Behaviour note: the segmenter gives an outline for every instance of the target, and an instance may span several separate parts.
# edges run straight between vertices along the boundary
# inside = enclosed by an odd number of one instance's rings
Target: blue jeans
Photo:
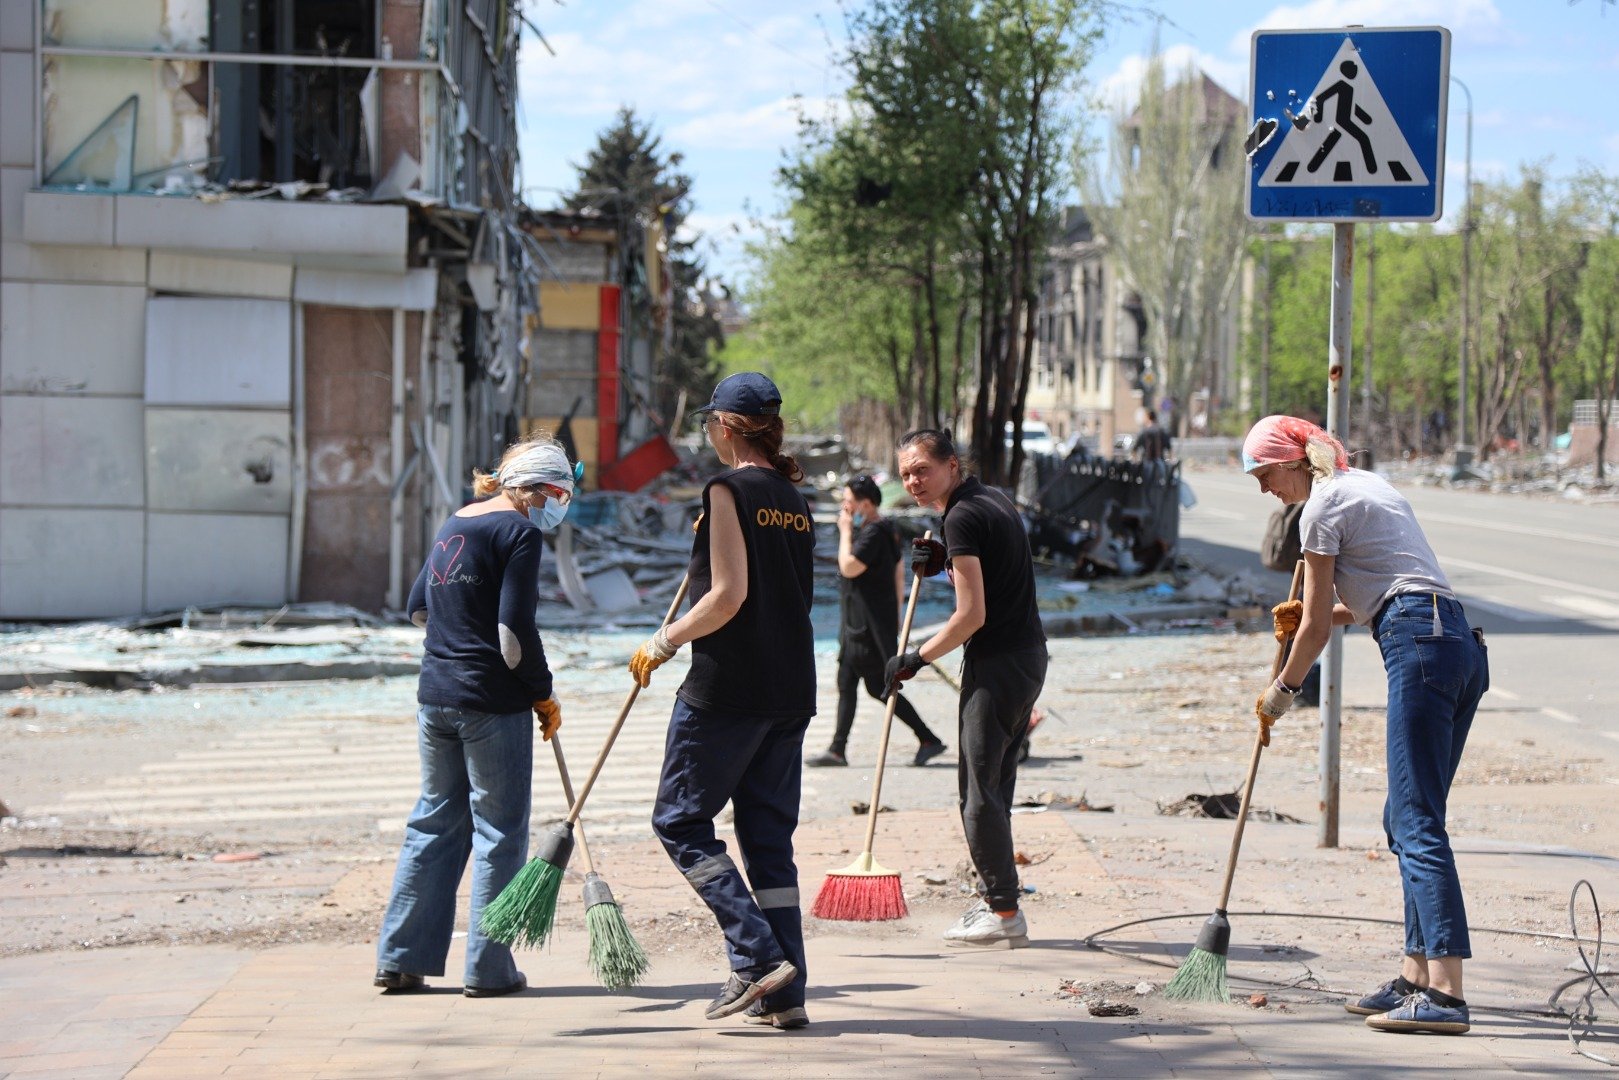
[[[1373,619],[1372,626],[1382,652],[1388,681],[1387,748],[1388,791],[1383,824],[1400,869],[1405,912],[1405,954],[1430,958],[1472,956],[1462,891],[1446,827],[1446,802],[1477,707],[1489,684],[1487,652],[1469,628],[1460,602],[1428,592],[1396,595]]]
[[[479,928],[480,912],[521,870],[527,855],[534,726],[530,713],[491,714],[445,706],[421,704],[418,713],[418,740],[421,763],[421,794],[410,816],[378,942],[378,968],[420,975],[443,976],[454,927],[457,889],[470,855],[474,856],[464,982],[469,987],[499,988],[513,985],[519,976],[510,948],[486,938]]]
[[[677,698],[668,731],[666,753],[651,824],[669,855],[715,916],[724,935],[731,970],[762,967],[788,959],[799,971],[793,983],[764,999],[767,1012],[804,1006],[807,975],[793,839],[799,816],[803,741],[809,718],[773,720],[695,709]],[[729,800],[732,805],[734,833],[748,874],[746,882],[715,833],[714,820]]]

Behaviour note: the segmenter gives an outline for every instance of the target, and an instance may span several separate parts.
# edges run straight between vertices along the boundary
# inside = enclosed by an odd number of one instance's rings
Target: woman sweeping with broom
[[[473,998],[517,993],[527,986],[508,946],[487,938],[480,925],[480,912],[522,868],[527,852],[534,715],[548,741],[561,725],[561,712],[535,622],[536,583],[542,552],[541,532],[561,522],[577,476],[559,444],[541,435],[507,448],[494,476],[474,472],[474,490],[482,499],[452,514],[443,524],[409,596],[407,611],[427,631],[418,690],[418,740],[421,762],[421,794],[410,817],[379,939],[375,986],[394,992],[423,989],[425,976],[443,975],[454,926],[457,887],[470,854],[473,858],[470,919],[466,945],[464,994]]]
[[[1471,629],[1407,500],[1379,476],[1349,467],[1341,444],[1318,426],[1291,416],[1270,416],[1259,421],[1247,435],[1242,450],[1245,470],[1284,504],[1306,502],[1300,520],[1305,569],[1303,598],[1274,608],[1278,636],[1296,633],[1290,657],[1255,705],[1261,724],[1269,725],[1286,713],[1334,625],[1365,624],[1377,639],[1388,678],[1386,834],[1399,863],[1405,910],[1404,956],[1399,976],[1347,1008],[1376,1030],[1455,1035],[1469,1030],[1469,1013],[1463,993],[1463,961],[1471,955],[1463,896],[1446,828],[1446,802],[1478,703],[1490,682],[1482,634]]]
[[[889,660],[885,679],[891,689],[965,642],[959,702],[958,785],[962,818],[970,855],[981,880],[981,900],[943,934],[948,946],[1014,948],[1028,945],[1027,921],[1019,909],[1020,889],[1010,822],[1018,759],[1047,670],[1046,638],[1036,605],[1032,556],[1022,519],[1008,497],[966,474],[948,433],[921,429],[903,436],[899,444],[898,465],[903,486],[918,504],[943,510],[944,543],[925,538],[913,542],[912,569],[926,577],[941,572],[949,559],[957,604],[944,626],[925,643]]]
[[[804,475],[792,457],[780,452],[784,433],[779,391],[767,376],[747,371],[721,380],[702,412],[707,439],[728,469],[707,485],[688,572],[692,607],[638,649],[629,667],[640,686],[685,643],[693,643],[691,670],[676,695],[652,825],[676,865],[714,914],[725,937],[732,972],[705,1014],[711,1020],[748,1010],[750,1021],[785,1029],[804,1027],[806,971],[793,837],[798,822],[803,739],[815,708],[816,686],[811,622],[813,523],[808,505],[795,485]],[[735,835],[746,869],[746,880],[715,833],[714,820],[728,802],[733,805]]]

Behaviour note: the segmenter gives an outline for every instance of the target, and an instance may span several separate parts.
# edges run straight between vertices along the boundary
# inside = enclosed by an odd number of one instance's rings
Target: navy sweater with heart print
[[[552,697],[552,678],[535,622],[537,577],[543,549],[542,532],[526,516],[510,510],[474,516],[451,515],[440,528],[410,595],[406,609],[413,621],[426,627],[424,655],[418,685],[418,702],[502,714],[528,711],[534,702]]]

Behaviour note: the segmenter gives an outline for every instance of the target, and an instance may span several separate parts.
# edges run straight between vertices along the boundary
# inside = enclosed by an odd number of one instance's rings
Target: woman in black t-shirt
[[[411,813],[379,939],[375,985],[392,992],[422,989],[424,976],[443,974],[453,932],[457,888],[470,855],[473,865],[464,983],[466,996],[483,997],[519,992],[527,985],[507,946],[484,936],[479,913],[512,880],[527,858],[534,715],[548,741],[562,720],[535,620],[536,580],[542,552],[541,531],[560,522],[579,476],[559,444],[543,434],[513,445],[504,454],[495,476],[474,472],[477,501],[451,515],[441,527],[410,594],[406,611],[426,632],[418,690],[421,793]]]
[[[692,666],[676,697],[652,824],[669,855],[714,914],[724,935],[732,974],[705,1014],[712,1020],[747,1010],[749,1021],[784,1028],[804,1027],[806,972],[793,838],[798,820],[803,737],[816,703],[811,613],[814,534],[810,508],[795,484],[804,477],[794,458],[782,453],[781,397],[771,380],[758,373],[739,373],[724,379],[701,411],[709,442],[728,469],[707,485],[688,572],[692,605],[686,614],[655,634],[635,655],[629,667],[640,686],[684,643],[692,642]],[[734,832],[747,869],[747,881],[715,834],[714,820],[729,801],[734,809]]]
[[[937,574],[949,564],[957,605],[945,625],[925,643],[889,661],[885,680],[893,690],[928,663],[965,644],[959,702],[958,783],[961,811],[970,854],[981,879],[982,899],[943,935],[948,945],[1017,948],[1028,944],[1027,923],[1018,906],[1020,891],[1010,824],[1018,757],[1047,669],[1045,637],[1035,601],[1032,555],[1021,516],[1006,496],[965,473],[948,433],[929,429],[908,433],[899,443],[899,472],[906,490],[919,504],[944,511],[944,542],[919,539],[913,543],[912,568],[925,575]]]

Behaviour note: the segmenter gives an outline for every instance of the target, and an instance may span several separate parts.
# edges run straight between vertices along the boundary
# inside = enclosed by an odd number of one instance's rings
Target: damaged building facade
[[[0,619],[114,617],[197,606],[332,601],[374,611],[400,607],[437,522],[464,499],[470,467],[488,466],[523,425],[542,252],[518,224],[515,117],[518,13],[509,0],[0,0],[0,549]]]

